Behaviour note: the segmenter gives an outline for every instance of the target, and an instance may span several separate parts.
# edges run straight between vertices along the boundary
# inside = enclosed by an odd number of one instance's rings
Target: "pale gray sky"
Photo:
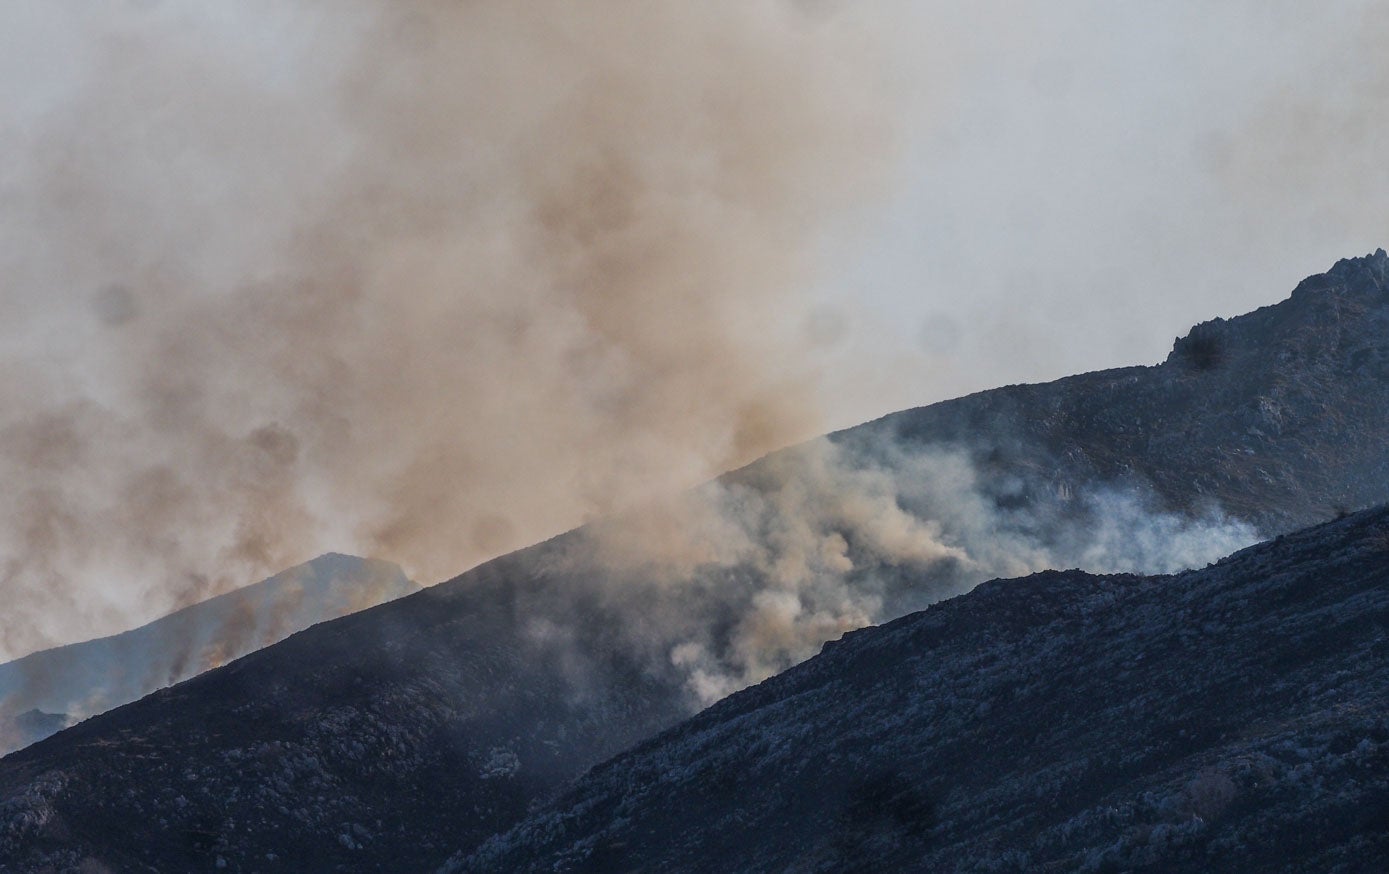
[[[1162,360],[1174,337],[1199,320],[1236,314],[1282,299],[1303,276],[1327,269],[1336,258],[1361,255],[1389,243],[1389,64],[1383,49],[1389,30],[1389,6],[1383,2],[1103,2],[914,4],[901,43],[927,57],[903,57],[906,69],[920,74],[906,159],[889,206],[862,219],[839,287],[829,294],[860,316],[853,336],[862,350],[882,346],[885,336],[926,356],[890,378],[868,405],[902,407],[1006,383],[1043,380],[1092,369]],[[866,404],[845,412],[847,421],[873,414]],[[943,48],[947,63],[929,57]]]

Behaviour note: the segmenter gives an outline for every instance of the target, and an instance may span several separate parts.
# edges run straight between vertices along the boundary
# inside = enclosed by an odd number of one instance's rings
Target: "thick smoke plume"
[[[334,548],[389,558],[426,583],[589,520],[605,519],[547,555],[560,582],[523,606],[536,646],[568,648],[577,689],[586,679],[581,611],[598,602],[623,644],[707,702],[813,654],[825,640],[998,577],[1058,566],[1159,571],[1204,563],[1254,539],[1253,531],[1216,513],[1197,519],[1154,512],[1139,494],[1080,484],[1051,503],[1006,510],[961,447],[876,446],[866,455],[820,440],[675,499],[662,497],[826,429],[815,403],[826,349],[843,327],[806,303],[842,222],[881,191],[896,151],[898,109],[883,78],[880,28],[836,4],[764,0],[726,2],[299,0],[248,4],[136,4],[104,16],[83,3],[37,5],[19,31],[54,53],[8,73],[0,247],[7,283],[0,308],[0,574],[0,657],[127,627]],[[937,222],[997,210],[976,184],[960,202],[930,202]],[[988,246],[988,264],[1037,265],[1039,252],[1008,257],[991,234],[947,247]],[[980,272],[971,268],[927,287],[975,294]],[[1076,240],[1061,245],[1029,226],[1020,239],[1042,238],[1071,271]],[[948,57],[950,39],[935,34],[929,45]],[[885,366],[895,387],[918,384]],[[835,385],[866,385],[838,371]]]
[[[437,580],[503,551],[704,479],[820,429],[813,398],[815,334],[793,316],[792,295],[816,279],[818,239],[877,183],[893,137],[872,71],[869,32],[839,12],[787,2],[303,2],[241,5],[133,4],[105,16],[82,4],[46,4],[17,17],[54,50],[8,95],[0,245],[7,285],[0,308],[0,586],[6,602],[0,657],[131,625],[335,547],[399,560],[417,580]]]

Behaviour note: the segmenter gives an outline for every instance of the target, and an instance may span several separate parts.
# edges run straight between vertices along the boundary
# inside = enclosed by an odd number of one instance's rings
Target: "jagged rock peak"
[[[1287,300],[1231,319],[1217,318],[1195,325],[1187,335],[1176,339],[1167,360],[1200,371],[1215,370],[1240,353],[1258,358],[1286,353],[1288,343],[1298,336],[1329,349],[1344,351],[1366,345],[1380,346],[1385,305],[1389,303],[1389,253],[1382,248],[1364,257],[1340,259],[1327,272],[1303,278]],[[1329,342],[1334,335],[1341,342]]]
[[[1340,278],[1344,277],[1348,278],[1362,272],[1368,273],[1381,284],[1389,280],[1389,256],[1383,248],[1377,248],[1374,253],[1358,258],[1347,258],[1338,260],[1329,271],[1327,275]]]
[[[1360,257],[1339,259],[1326,273],[1312,275],[1300,282],[1293,292],[1292,300],[1304,299],[1310,292],[1320,295],[1337,291],[1359,293],[1379,294],[1389,286],[1389,256],[1382,247],[1373,253]]]

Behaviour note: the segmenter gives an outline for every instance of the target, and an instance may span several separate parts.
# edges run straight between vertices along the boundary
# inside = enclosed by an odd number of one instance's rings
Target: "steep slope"
[[[1389,480],[1373,475],[1388,460],[1389,258],[1381,251],[1307,281],[1283,304],[1193,332],[1165,363],[982,394],[890,417],[770,457],[685,496],[676,506],[597,524],[495,561],[419,594],[312,629],[232,664],[72,728],[0,761],[0,863],[20,871],[98,862],[122,870],[181,870],[224,863],[227,870],[397,870],[438,865],[452,852],[475,847],[597,762],[680,720],[703,703],[804,659],[845,630],[903,614],[987,580],[1051,566],[1167,570],[1202,564],[1254,539],[1254,524],[1270,534],[1327,517],[1337,505],[1389,500]],[[1280,400],[1281,426],[1260,438],[1227,430],[1260,415],[1266,396]]]
[[[1242,551],[1212,567],[1168,577],[1096,576],[1070,570],[995,582],[884,626],[853,632],[810,661],[742,693],[591,771],[557,803],[447,867],[451,871],[1175,871],[1389,871],[1389,509],[1380,508]]]
[[[419,588],[391,563],[329,553],[256,584],[195,604],[133,630],[113,636],[40,651],[0,666],[0,756],[58,731],[72,720],[108,710],[277,642],[313,624],[400,597]]]

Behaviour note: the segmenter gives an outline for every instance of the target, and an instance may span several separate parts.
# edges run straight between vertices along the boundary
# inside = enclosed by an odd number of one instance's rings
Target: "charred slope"
[[[1389,871],[1389,510],[1380,508],[1245,550],[1214,566],[1170,577],[1096,576],[1069,570],[992,583],[887,625],[851,633],[805,664],[723,701],[689,721],[592,770],[557,803],[448,867],[452,871],[1024,871]]]
[[[82,718],[124,704],[279,641],[311,625],[409,594],[419,588],[392,563],[329,553],[263,581],[190,606],[138,628],[112,636],[37,652],[0,666],[0,756],[62,729],[73,718]]]
[[[220,864],[230,870],[409,870],[443,861],[450,845],[438,841],[450,832],[472,834],[475,842],[519,819],[532,800],[575,776],[578,771],[687,714],[680,688],[643,675],[642,666],[590,637],[585,652],[555,647],[528,623],[524,607],[531,585],[533,549],[489,564],[448,584],[313,628],[221,668],[70,728],[0,761],[0,870],[63,870],[97,862],[120,871],[210,870]]]
[[[588,535],[583,531],[507,556],[424,592],[311,629],[209,674],[99,716],[0,761],[0,868],[31,871],[100,862],[118,870],[189,870],[224,863],[227,870],[397,870],[438,865],[453,851],[472,849],[599,761],[685,718],[692,710],[688,671],[672,658],[679,633],[697,633],[714,660],[739,651],[737,632],[768,584],[763,567],[715,566],[658,587],[637,575],[615,588],[610,568],[574,562]],[[1322,518],[1336,505],[1389,499],[1389,479],[1371,475],[1386,462],[1389,259],[1380,252],[1303,283],[1291,301],[1205,330],[1220,332],[1219,354],[1177,352],[1163,364],[986,393],[891,417],[833,437],[848,466],[876,473],[874,482],[903,484],[923,476],[913,461],[940,449],[970,457],[978,495],[949,494],[932,504],[929,487],[888,501],[927,521],[969,500],[998,510],[980,530],[991,543],[1050,546],[1107,519],[1106,504],[1087,504],[1083,495],[1096,483],[1150,494],[1174,510],[1204,512],[1203,501],[1216,500],[1273,531]],[[831,597],[877,585],[887,619],[946,595],[982,580],[955,566],[921,571],[895,564],[844,537],[854,568]],[[744,505],[812,472],[814,453],[802,448],[775,455],[719,481]],[[1263,397],[1281,398],[1281,426],[1258,441],[1240,424],[1263,414]],[[1092,565],[1083,544],[1050,550],[1057,566]],[[811,625],[808,656],[837,629]],[[939,526],[948,542],[962,531],[946,518]],[[814,618],[822,605],[800,602],[800,615]],[[1339,416],[1337,428],[1325,428],[1327,409]]]

